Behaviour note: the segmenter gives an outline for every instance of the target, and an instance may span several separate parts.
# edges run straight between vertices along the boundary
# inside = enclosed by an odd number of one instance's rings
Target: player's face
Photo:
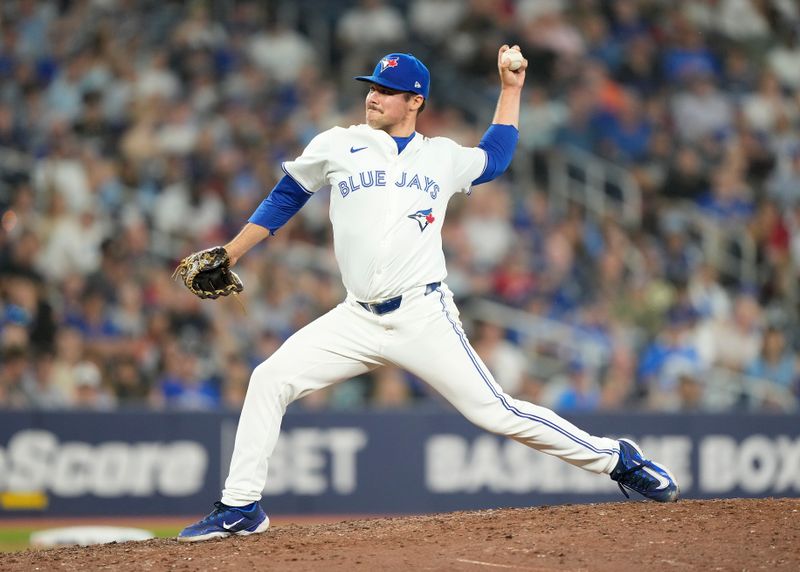
[[[406,93],[374,84],[372,84],[366,97],[365,105],[366,109],[366,122],[370,127],[378,129],[386,129],[404,122],[413,111],[412,106],[413,98],[406,98]]]

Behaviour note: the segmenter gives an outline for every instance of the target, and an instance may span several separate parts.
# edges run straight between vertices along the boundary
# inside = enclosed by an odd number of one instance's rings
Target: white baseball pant
[[[350,298],[292,335],[276,352],[253,370],[240,418],[230,468],[221,501],[229,506],[241,506],[259,500],[267,478],[269,458],[276,444],[283,415],[291,402],[312,392],[364,373],[385,364],[392,364],[407,370],[427,382],[469,420],[487,431],[512,438],[528,446],[595,473],[610,473],[617,463],[619,450],[617,441],[588,434],[548,409],[513,398],[504,393],[469,343],[462,327],[452,294],[444,283],[433,289],[422,285],[406,292],[398,309],[383,315],[372,313]]]

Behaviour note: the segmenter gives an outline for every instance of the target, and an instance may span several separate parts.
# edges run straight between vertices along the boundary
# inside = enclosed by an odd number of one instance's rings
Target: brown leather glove
[[[214,299],[234,293],[242,292],[244,288],[241,280],[230,268],[230,258],[224,247],[216,246],[211,248],[194,253],[186,257],[181,261],[173,274],[174,279],[180,278],[191,292],[200,298],[204,299],[209,298]]]

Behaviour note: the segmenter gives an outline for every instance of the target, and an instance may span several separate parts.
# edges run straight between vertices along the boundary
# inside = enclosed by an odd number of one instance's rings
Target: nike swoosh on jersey
[[[229,524],[223,521],[223,525],[222,525],[224,529],[228,530],[237,524],[243,521],[245,517],[243,517],[238,520],[234,522]]]
[[[355,153],[359,151],[363,150],[367,148],[367,146],[356,148],[351,146],[350,151],[351,153]]]

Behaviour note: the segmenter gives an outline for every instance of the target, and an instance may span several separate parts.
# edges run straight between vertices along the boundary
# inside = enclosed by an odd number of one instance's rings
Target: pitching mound
[[[349,521],[334,524],[276,526],[263,535],[225,539],[189,545],[170,540],[155,540],[79,548],[74,547],[0,555],[0,569],[5,571],[58,570],[286,570],[363,571],[426,570],[589,570],[593,571],[690,570],[752,570],[757,569],[800,570],[800,499],[715,500],[711,501],[683,501],[669,505],[641,502],[494,510],[413,517]]]

